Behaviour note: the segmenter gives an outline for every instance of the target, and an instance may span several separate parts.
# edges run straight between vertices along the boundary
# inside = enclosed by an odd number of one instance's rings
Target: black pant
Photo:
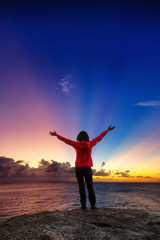
[[[80,200],[82,207],[86,207],[86,194],[85,190],[84,177],[87,186],[88,192],[88,197],[92,208],[93,206],[94,208],[96,200],[94,191],[92,181],[92,172],[91,167],[76,167],[75,169],[77,181],[78,181],[79,187],[80,196]]]

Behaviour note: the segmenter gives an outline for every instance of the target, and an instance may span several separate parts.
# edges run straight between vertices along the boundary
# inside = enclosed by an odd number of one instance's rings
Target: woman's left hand
[[[114,129],[115,127],[114,125],[113,127],[110,125],[107,130],[110,131]]]

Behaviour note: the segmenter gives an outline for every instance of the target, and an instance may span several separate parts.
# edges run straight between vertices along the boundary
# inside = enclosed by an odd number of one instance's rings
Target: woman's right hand
[[[49,134],[52,136],[57,136],[58,135],[54,129],[54,132],[50,131]]]

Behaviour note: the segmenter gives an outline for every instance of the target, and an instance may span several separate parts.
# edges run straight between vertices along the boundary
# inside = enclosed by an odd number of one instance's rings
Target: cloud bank
[[[38,168],[31,167],[27,164],[24,165],[24,161],[23,160],[15,161],[11,158],[4,157],[0,157],[0,183],[11,182],[72,182],[76,181],[75,174],[75,168],[71,166],[69,162],[63,162],[63,163],[52,160],[50,161],[52,162],[42,159],[39,163],[39,164]],[[93,176],[98,177],[108,177],[114,181],[117,177],[120,179],[131,179],[135,180],[137,179],[141,181],[151,180],[160,181],[160,178],[156,178],[149,176],[134,176],[130,175],[130,170],[120,171],[119,170],[113,171],[109,170],[108,173],[106,170],[102,169],[98,170],[94,169],[92,169]],[[102,163],[101,168],[105,165]]]
[[[71,166],[69,162],[65,162],[61,163],[53,160],[50,162],[46,160],[42,159],[39,163],[39,164],[38,168],[31,167],[27,164],[23,165],[24,161],[23,160],[15,161],[11,158],[4,157],[0,157],[0,182],[7,180],[20,179],[18,178],[25,179],[25,181],[27,181],[31,180],[38,181],[47,181],[66,182],[76,181],[75,174],[75,168]],[[98,171],[94,169],[92,169],[93,173],[93,175],[98,176],[110,176],[111,172],[107,172],[103,170]]]
[[[53,160],[50,162],[46,160],[42,159],[39,163],[39,164],[38,168],[34,168],[29,166],[28,164],[22,165],[23,161],[19,161],[15,162],[13,158],[0,157],[0,180],[18,178],[25,178],[26,181],[30,179],[34,180],[53,181],[73,181],[75,176],[74,169],[70,164],[69,162],[63,163],[58,162]]]
[[[94,170],[96,171],[92,171],[94,176],[104,176],[102,177],[106,176],[110,176],[111,175],[111,171],[107,172],[104,170],[102,169],[98,171]]]
[[[128,177],[126,178],[130,177],[132,178],[134,177],[129,174],[130,170],[122,171],[121,172],[117,170],[114,174],[119,176],[117,177]]]
[[[144,107],[148,106],[155,107],[160,107],[160,101],[146,101],[142,102],[136,103],[136,105],[141,106],[146,106]]]

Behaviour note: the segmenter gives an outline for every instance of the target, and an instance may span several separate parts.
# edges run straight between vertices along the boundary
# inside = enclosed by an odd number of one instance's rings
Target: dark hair
[[[77,139],[77,141],[84,141],[89,142],[89,137],[87,132],[83,131],[82,131],[78,134]]]

